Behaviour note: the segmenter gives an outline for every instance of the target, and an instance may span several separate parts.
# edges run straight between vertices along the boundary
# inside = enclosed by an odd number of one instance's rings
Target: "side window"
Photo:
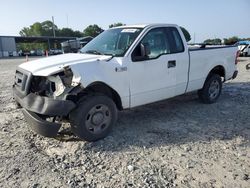
[[[166,36],[165,29],[166,28],[158,28],[150,30],[148,33],[147,33],[139,44],[134,50],[132,54],[132,57],[133,61],[139,61],[153,59],[159,57],[160,55],[170,53],[170,46]],[[141,49],[141,45],[143,45],[147,50],[146,49],[147,53],[146,56],[143,56]]]
[[[132,54],[132,60],[135,61],[140,61],[158,58],[159,56],[167,54],[183,52],[184,51],[184,47],[181,36],[180,35],[178,31],[175,27],[168,27],[164,28],[158,28],[150,30],[144,37],[140,43],[134,50]],[[142,55],[141,43],[143,47],[144,45],[144,49],[146,48],[148,53],[147,53],[145,57],[143,53]]]
[[[167,28],[167,34],[170,41],[170,49],[171,53],[177,53],[182,52],[184,51],[184,47],[182,39],[177,29],[173,27],[169,27],[171,28]]]
[[[169,48],[169,44],[167,42],[166,36],[163,28],[156,28],[158,29],[154,29],[150,31],[149,31],[142,41],[141,43],[144,44],[149,45],[150,50],[150,54],[148,56],[149,59],[157,58],[159,56],[163,54],[169,53],[170,52]]]

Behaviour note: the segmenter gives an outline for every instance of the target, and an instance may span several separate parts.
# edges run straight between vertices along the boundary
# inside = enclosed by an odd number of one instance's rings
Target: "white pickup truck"
[[[82,48],[80,54],[65,54],[24,63],[17,67],[13,88],[14,98],[19,105],[23,107],[23,112],[26,120],[34,131],[42,135],[50,137],[56,137],[63,121],[70,122],[72,132],[83,140],[94,141],[103,138],[109,133],[117,118],[117,110],[122,110],[166,99],[193,91],[198,90],[198,95],[203,103],[212,103],[216,102],[221,93],[222,83],[237,76],[236,66],[237,62],[237,46],[232,46],[217,48],[197,48],[188,49],[183,33],[177,25],[165,24],[150,24],[148,25],[136,25],[119,27],[106,30]]]

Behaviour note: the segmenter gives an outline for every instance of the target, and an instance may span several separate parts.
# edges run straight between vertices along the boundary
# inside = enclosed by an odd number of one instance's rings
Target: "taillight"
[[[235,65],[239,64],[238,63],[238,59],[240,54],[240,50],[239,49],[236,53],[235,61]]]

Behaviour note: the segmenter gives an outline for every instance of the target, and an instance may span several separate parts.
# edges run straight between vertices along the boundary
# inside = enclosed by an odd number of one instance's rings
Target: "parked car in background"
[[[43,56],[44,55],[44,51],[40,49],[36,49],[38,50],[31,50],[30,53],[31,56]]]
[[[250,41],[240,41],[236,43],[238,46],[238,48],[240,52],[240,56],[245,56],[245,57],[250,55]]]
[[[51,48],[48,53],[50,55],[56,55],[63,54],[63,51],[61,49],[57,49]]]
[[[19,50],[18,55],[21,56],[26,56],[26,55],[30,56],[31,54],[32,53],[28,50]]]
[[[8,52],[9,56],[9,57],[13,57],[13,52],[11,51]]]
[[[31,50],[30,53],[31,56],[36,56],[36,54],[35,50]]]
[[[65,53],[76,53],[89,42],[94,38],[92,37],[88,36],[86,37],[78,38],[75,40],[69,40],[61,43],[62,49],[64,54]]]

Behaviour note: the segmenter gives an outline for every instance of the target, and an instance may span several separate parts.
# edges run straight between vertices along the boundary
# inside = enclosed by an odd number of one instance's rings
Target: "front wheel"
[[[205,83],[202,89],[200,90],[198,90],[198,95],[200,99],[203,103],[208,104],[215,103],[218,99],[221,93],[222,87],[222,83],[220,75],[214,74],[210,76],[209,76],[205,82]]]
[[[249,70],[250,68],[250,63],[246,65],[246,69]]]
[[[72,112],[69,117],[70,119],[72,132],[80,138],[87,141],[95,141],[103,138],[107,136],[111,130],[116,121],[117,117],[117,111],[116,106],[112,99],[103,95],[93,95],[91,96],[86,96],[78,103],[78,107],[74,110]]]

